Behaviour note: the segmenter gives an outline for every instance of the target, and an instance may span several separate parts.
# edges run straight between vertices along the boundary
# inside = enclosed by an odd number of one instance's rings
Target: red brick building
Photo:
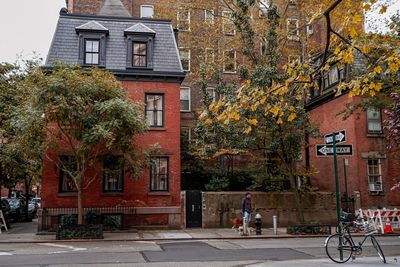
[[[312,92],[311,97],[307,105],[312,122],[319,126],[320,134],[325,135],[337,132],[344,135],[336,135],[340,139],[337,145],[345,145],[342,151],[345,155],[338,156],[338,167],[340,190],[342,197],[342,206],[345,207],[345,198],[343,194],[347,190],[350,200],[350,208],[363,208],[392,207],[400,205],[400,195],[398,190],[390,190],[398,179],[400,171],[400,161],[394,154],[387,151],[384,127],[383,129],[384,112],[370,107],[365,111],[357,108],[346,120],[339,113],[346,110],[348,104],[355,104],[361,101],[361,97],[351,97],[346,93],[340,96],[335,96],[335,89],[340,80],[348,80],[355,69],[364,66],[357,55],[355,64],[341,69],[334,64],[330,70],[322,73],[318,83],[320,88]],[[307,165],[316,169],[317,173],[311,177],[311,185],[323,191],[335,191],[334,168],[333,157],[325,147],[324,138],[309,139],[309,145],[304,156]]]
[[[180,98],[180,85],[185,76],[180,61],[174,33],[170,21],[127,17],[124,7],[103,7],[101,16],[68,14],[66,9],[62,9],[45,65],[50,67],[52,62],[59,61],[69,64],[79,64],[84,67],[96,66],[111,71],[121,82],[133,100],[144,101],[146,120],[149,125],[149,131],[141,136],[137,137],[137,142],[144,149],[155,143],[159,144],[160,154],[153,158],[154,165],[148,170],[144,171],[139,179],[131,179],[112,159],[99,162],[99,167],[85,174],[91,176],[97,171],[102,179],[95,180],[83,193],[83,204],[85,211],[93,210],[103,222],[113,220],[117,227],[150,226],[181,228],[180,171]],[[42,208],[39,219],[39,231],[50,230],[59,223],[62,216],[77,213],[77,194],[69,183],[67,178],[54,162],[46,158],[44,162],[41,188]]]

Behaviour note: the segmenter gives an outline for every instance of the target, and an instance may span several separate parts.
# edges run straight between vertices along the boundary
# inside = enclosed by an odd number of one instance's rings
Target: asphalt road
[[[286,239],[228,240],[155,242],[134,241],[126,242],[80,242],[12,244],[0,244],[0,266],[17,266],[21,267],[42,266],[50,267],[83,266],[98,266],[102,267],[115,266],[121,267],[126,266],[188,266],[192,267],[199,266],[288,266],[337,266],[327,259],[323,248],[324,238],[291,238]],[[400,254],[400,237],[383,237],[378,239],[389,261],[395,265],[387,264],[391,266],[400,266],[394,261]],[[356,263],[365,261],[373,266],[379,266],[380,262],[370,244],[367,243],[362,256],[375,256],[370,260],[369,258],[357,259]]]

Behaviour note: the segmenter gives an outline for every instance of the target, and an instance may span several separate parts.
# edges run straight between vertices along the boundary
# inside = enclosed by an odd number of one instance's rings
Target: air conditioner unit
[[[381,192],[382,190],[382,184],[380,183],[370,183],[369,186],[369,191],[374,192]]]

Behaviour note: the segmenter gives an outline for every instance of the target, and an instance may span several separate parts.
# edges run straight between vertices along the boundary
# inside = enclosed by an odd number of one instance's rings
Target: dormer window
[[[133,57],[132,55],[133,60],[132,65],[135,67],[146,67],[147,65],[147,43],[139,42],[133,42]]]
[[[84,64],[87,65],[99,65],[100,51],[100,40],[90,39],[85,39],[85,46],[84,50],[85,50],[84,60]]]
[[[155,34],[157,33],[142,23],[137,23],[124,31],[126,37],[128,42],[127,63],[127,68],[153,69],[153,50]]]
[[[77,34],[79,34],[79,54],[78,63],[84,66],[96,66],[105,67],[106,53],[106,37],[110,31],[99,23],[95,21],[91,21],[75,28]]]

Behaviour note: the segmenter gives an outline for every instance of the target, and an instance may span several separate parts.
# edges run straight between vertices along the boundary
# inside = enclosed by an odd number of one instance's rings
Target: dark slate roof
[[[127,17],[131,16],[131,15],[127,9],[125,7],[120,0],[106,0],[104,4],[99,13],[100,16],[114,16]]]
[[[52,62],[59,61],[69,64],[78,64],[79,44],[76,28],[85,25],[90,25],[94,21],[109,31],[106,43],[106,69],[115,72],[120,71],[130,73],[142,73],[153,72],[182,74],[184,73],[182,68],[171,22],[163,20],[117,17],[93,16],[83,16],[60,13],[60,15],[51,46],[46,60],[45,67],[51,67]],[[124,31],[132,27],[137,27],[143,30],[155,31],[153,62],[153,70],[143,70],[126,69],[127,51],[127,42]]]

